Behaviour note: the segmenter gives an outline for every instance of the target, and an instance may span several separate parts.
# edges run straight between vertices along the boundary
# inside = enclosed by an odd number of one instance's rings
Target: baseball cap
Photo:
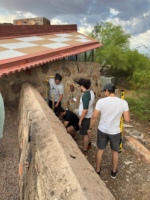
[[[115,90],[116,89],[115,85],[111,83],[107,83],[103,88],[103,92],[107,90]]]

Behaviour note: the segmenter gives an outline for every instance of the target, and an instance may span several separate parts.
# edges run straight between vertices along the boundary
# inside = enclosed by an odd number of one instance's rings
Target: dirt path
[[[150,200],[150,165],[145,162],[142,157],[136,154],[131,148],[126,145],[124,140],[123,145],[124,150],[120,155],[117,178],[115,180],[111,179],[110,175],[111,165],[111,152],[109,146],[107,148],[104,154],[102,164],[102,169],[101,178],[114,196],[116,200]],[[18,163],[19,149],[17,131],[18,127],[17,118],[17,111],[12,108],[6,108],[6,116],[4,132],[4,138],[0,142],[0,200],[19,200],[19,186]],[[138,131],[144,134],[144,139],[150,139],[150,134],[149,123],[141,123],[133,120],[131,123]],[[95,167],[96,138],[97,126],[96,124],[93,131],[93,135],[92,142],[93,148],[89,151],[89,155],[88,159],[94,169]],[[81,145],[81,138],[79,135],[77,142],[80,147]],[[146,142],[147,148],[150,148],[150,144]]]
[[[18,128],[17,117],[17,112],[15,109],[11,108],[6,108],[6,115],[4,131],[4,136],[0,141],[0,200],[18,200],[19,198],[19,180],[18,169],[19,151],[17,129]]]
[[[123,152],[118,155],[120,156],[119,161],[118,170],[118,174],[116,179],[111,179],[110,175],[111,165],[111,153],[109,145],[108,144],[107,148],[104,153],[101,167],[102,171],[100,177],[114,196],[116,200],[149,200],[150,198],[150,164],[147,164],[142,157],[136,154],[136,152],[126,145],[125,141],[123,141]],[[96,143],[96,139],[97,125],[96,125],[93,131],[93,135],[92,142],[93,148],[89,151],[89,155],[87,159],[88,159],[94,169],[95,167],[95,161]],[[150,131],[149,127],[150,124],[148,123],[139,124],[139,122],[131,121],[131,124],[133,124],[135,128],[136,128],[144,134],[144,130],[145,132],[145,139],[150,139]],[[77,142],[81,147],[81,137],[79,137]],[[147,144],[147,149],[148,147],[148,142]]]

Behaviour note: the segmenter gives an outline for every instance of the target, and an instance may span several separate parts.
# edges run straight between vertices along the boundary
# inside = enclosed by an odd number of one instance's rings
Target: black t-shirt
[[[79,121],[79,119],[77,115],[72,112],[68,110],[66,110],[66,114],[63,118],[64,121],[69,121],[68,127],[69,126],[74,125],[78,125]]]

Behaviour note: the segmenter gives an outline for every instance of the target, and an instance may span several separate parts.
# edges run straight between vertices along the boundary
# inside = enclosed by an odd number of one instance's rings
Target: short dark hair
[[[62,81],[62,76],[60,74],[56,73],[55,77],[55,81],[56,80]]]
[[[85,87],[85,89],[89,89],[91,85],[91,81],[89,79],[81,78],[80,78],[77,83],[81,86]]]
[[[66,111],[61,107],[57,107],[55,112],[59,115],[63,112]]]

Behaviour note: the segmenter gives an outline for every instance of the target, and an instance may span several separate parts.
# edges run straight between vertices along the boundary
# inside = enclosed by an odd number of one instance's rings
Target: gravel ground
[[[19,179],[18,170],[19,152],[19,148],[17,130],[18,132],[17,112],[14,108],[5,108],[6,110],[6,115],[4,131],[4,136],[0,141],[0,200],[18,200],[19,198]]]
[[[110,175],[111,165],[111,153],[109,145],[104,153],[101,168],[102,168],[102,172],[100,177],[114,196],[116,200],[150,200],[150,165],[145,162],[142,157],[135,153],[136,152],[126,145],[125,141],[123,141],[123,151],[120,155],[117,178],[115,180],[111,179]],[[4,133],[4,137],[0,141],[0,200],[19,200],[19,177],[18,173],[19,153],[18,137],[17,133],[18,129],[17,114],[17,110],[11,107],[12,108],[6,108],[6,115]],[[149,123],[141,123],[133,121],[131,123],[137,130],[143,134],[145,141],[150,141],[150,132]],[[93,131],[92,148],[88,154],[88,160],[95,169],[95,159],[96,145],[96,141],[97,123]],[[79,136],[77,140],[79,147],[81,146],[81,137]],[[146,142],[146,147],[150,149],[150,142]]]
[[[102,171],[100,177],[106,185],[115,198],[117,200],[150,200],[150,164],[146,163],[144,159],[128,146],[126,144],[124,139],[123,141],[123,151],[119,155],[118,173],[116,179],[112,179],[110,176],[111,166],[111,160],[112,156],[111,151],[109,145],[107,147],[103,155],[103,157],[101,167]],[[143,140],[147,140],[148,141],[145,146],[150,150],[150,124],[146,122],[147,123],[143,123],[135,122],[133,119],[130,124],[133,125],[133,128],[138,130],[138,136],[140,131],[143,136],[144,136]],[[95,162],[96,142],[97,128],[98,124],[96,124],[93,131],[92,144],[92,148],[88,153],[88,160],[95,170]],[[79,136],[77,140],[79,147],[81,147],[81,137]],[[130,135],[126,133],[125,133],[123,134]],[[131,132],[133,131],[129,131],[127,132]]]

